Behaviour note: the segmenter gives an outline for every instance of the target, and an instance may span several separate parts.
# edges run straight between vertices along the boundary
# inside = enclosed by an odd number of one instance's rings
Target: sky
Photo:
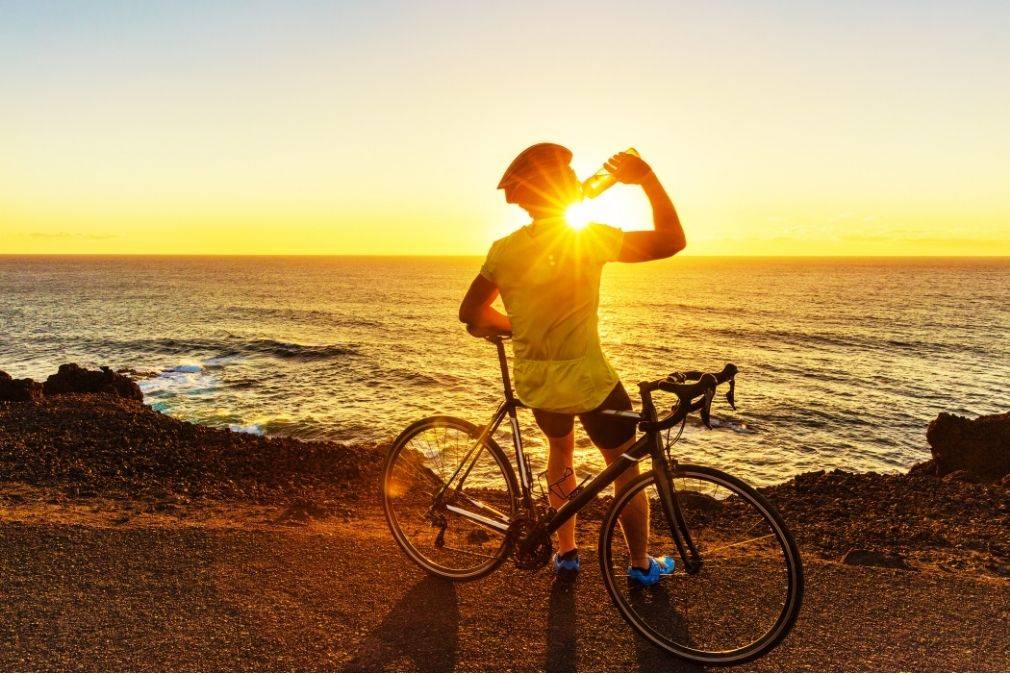
[[[774,2],[384,2],[61,2],[0,0],[0,253],[481,255],[494,239],[525,223],[524,214],[494,190],[501,173],[519,150],[546,139],[572,148],[576,173],[587,178],[613,152],[634,146],[651,165],[677,204],[688,238],[688,255],[1010,255],[1010,2],[978,1]],[[639,188],[618,185],[594,204],[600,219],[628,230],[650,227],[650,211]]]

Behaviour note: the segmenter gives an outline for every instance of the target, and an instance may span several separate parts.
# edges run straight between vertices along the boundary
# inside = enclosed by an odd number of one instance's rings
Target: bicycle
[[[735,366],[728,363],[720,373],[682,372],[639,384],[641,412],[605,410],[604,415],[634,419],[642,434],[628,450],[594,478],[583,480],[558,510],[549,507],[541,484],[539,498],[533,495],[533,479],[523,447],[516,410],[524,406],[512,392],[503,335],[484,336],[496,346],[505,397],[483,428],[453,416],[432,416],[413,423],[400,434],[389,451],[383,475],[382,496],[386,518],[395,540],[408,557],[429,573],[453,581],[471,581],[489,574],[511,556],[519,569],[536,570],[548,564],[553,553],[552,532],[586,506],[626,470],[649,456],[653,466],[612,499],[600,526],[598,556],[605,587],[622,617],[641,635],[669,653],[698,664],[722,666],[743,663],[765,654],[785,637],[797,618],[803,595],[803,569],[799,551],[781,516],[759,492],[740,480],[716,469],[678,462],[669,449],[679,440],[689,414],[699,412],[705,426],[711,428],[710,410],[718,385],[729,383],[726,399],[735,410]],[[621,537],[614,537],[620,518],[636,496],[644,492],[652,503],[650,550],[673,555],[676,572],[646,589],[628,580],[629,555]],[[493,434],[508,416],[518,476]],[[673,393],[677,398],[669,413],[659,418],[653,392]],[[671,443],[670,432],[679,423],[680,431]]]

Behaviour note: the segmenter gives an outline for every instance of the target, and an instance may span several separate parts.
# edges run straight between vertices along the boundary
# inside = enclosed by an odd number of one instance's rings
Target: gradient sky
[[[811,255],[1010,255],[1010,2],[586,2],[21,2],[0,0],[0,253],[477,254],[524,219],[494,188],[501,172],[520,149],[547,139],[571,146],[576,170],[586,177],[612,152],[634,145],[651,162],[681,211],[692,253]],[[648,211],[636,190],[620,187],[600,199],[610,222],[628,228],[648,226]]]

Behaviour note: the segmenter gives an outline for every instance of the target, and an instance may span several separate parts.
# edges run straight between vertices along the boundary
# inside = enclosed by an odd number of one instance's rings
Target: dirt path
[[[5,617],[0,627],[0,667],[4,670],[508,670],[671,671],[690,669],[637,638],[612,608],[593,564],[575,586],[552,587],[550,574],[517,572],[510,564],[482,582],[454,587],[424,576],[399,554],[375,512],[354,521],[330,520],[286,527],[271,524],[272,514],[124,517],[52,510],[41,514],[23,509],[0,520],[0,583]],[[748,668],[760,670],[1007,670],[1010,666],[1010,582],[989,578],[851,567],[808,560],[807,599],[797,627],[783,645]]]

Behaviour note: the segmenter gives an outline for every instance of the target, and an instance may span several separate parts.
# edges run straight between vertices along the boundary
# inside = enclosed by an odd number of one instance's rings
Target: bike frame
[[[643,408],[641,413],[625,410],[602,410],[603,415],[624,419],[634,419],[644,434],[604,470],[575,493],[540,526],[550,535],[590,502],[627,470],[647,457],[651,457],[661,503],[681,557],[690,568],[691,562],[700,560],[698,552],[690,536],[673,487],[672,478],[675,462],[667,461],[662,442],[660,429],[656,428],[657,415],[650,391],[639,385]],[[518,409],[526,406],[517,399],[512,389],[503,337],[493,337],[488,340],[496,345],[503,383],[504,399],[454,473],[435,497],[439,501],[458,477],[460,487],[475,464],[485,440],[492,436],[507,416],[509,419],[519,476],[520,500],[523,510],[530,514],[533,509],[532,479],[523,446],[517,415]],[[453,504],[444,504],[446,510],[502,533],[507,533],[512,525],[505,515],[483,504],[476,504],[495,515],[486,516]],[[682,422],[689,413],[700,408],[699,404],[679,405],[665,424],[667,428]]]

